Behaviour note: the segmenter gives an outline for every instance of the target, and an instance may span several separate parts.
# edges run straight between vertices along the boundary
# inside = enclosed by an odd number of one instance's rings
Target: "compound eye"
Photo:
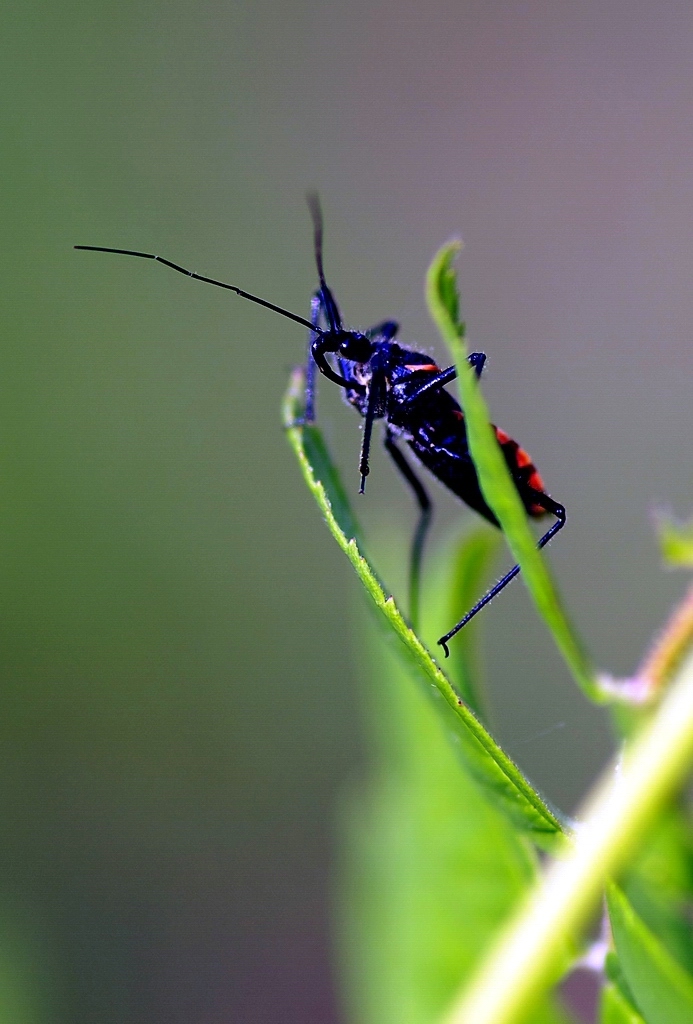
[[[362,363],[367,362],[371,357],[373,350],[372,343],[363,335],[354,333],[346,336],[340,345],[340,354],[345,358],[351,361]]]

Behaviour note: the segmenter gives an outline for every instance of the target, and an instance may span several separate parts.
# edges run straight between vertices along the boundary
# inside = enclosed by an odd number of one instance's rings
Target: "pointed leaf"
[[[301,425],[303,373],[295,371],[284,405],[284,419],[287,435],[297,457],[305,480],[316,500],[334,538],[349,560],[380,613],[378,620],[391,639],[397,638],[399,654],[413,667],[429,693],[433,694],[442,715],[457,737],[464,755],[477,777],[518,825],[547,841],[564,830],[564,823],[531,785],[511,758],[506,754],[459,696],[420,640],[407,624],[367,560],[357,539],[359,532],[336,473],[317,427]],[[320,478],[309,458],[308,452],[319,460]]]
[[[528,524],[526,513],[491,425],[487,408],[474,371],[468,363],[464,324],[459,320],[456,281],[453,261],[460,244],[452,242],[443,247],[434,259],[427,276],[427,298],[432,317],[454,357],[457,366],[460,397],[466,420],[468,442],[484,497],[500,523],[512,553],[522,568],[523,576],[537,608],[554,636],[555,641],[575,679],[588,697],[601,704],[608,699],[595,680],[595,674],[575,631],[569,622],[547,567]]]

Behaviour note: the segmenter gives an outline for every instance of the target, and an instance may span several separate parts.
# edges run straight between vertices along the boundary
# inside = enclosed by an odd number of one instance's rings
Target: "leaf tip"
[[[693,568],[693,520],[683,523],[674,518],[671,514],[662,510],[658,510],[653,513],[654,527],[659,544],[661,556],[667,565],[672,568]]]
[[[460,239],[451,239],[440,248],[434,257],[428,270],[426,278],[426,298],[432,317],[444,335],[449,328],[457,337],[464,337],[464,327],[460,318],[460,307],[456,272],[453,264],[463,245]]]
[[[282,422],[285,429],[295,428],[299,423],[303,409],[303,401],[305,389],[305,370],[303,366],[298,366],[293,369],[290,375],[288,387],[282,405]]]

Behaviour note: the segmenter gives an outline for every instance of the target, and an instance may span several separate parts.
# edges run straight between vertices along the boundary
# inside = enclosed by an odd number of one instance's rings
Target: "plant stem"
[[[626,750],[621,763],[611,764],[587,801],[574,844],[563,860],[555,861],[484,963],[475,981],[463,991],[445,1020],[446,1024],[520,1024],[544,990],[556,979],[567,945],[593,908],[601,892],[606,878],[619,871],[667,796],[683,780],[693,756],[693,655],[689,655],[679,668],[670,688],[645,727]]]

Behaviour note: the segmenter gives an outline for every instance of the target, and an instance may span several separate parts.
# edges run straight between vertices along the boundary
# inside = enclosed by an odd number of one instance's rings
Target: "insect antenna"
[[[337,304],[326,282],[323,263],[323,220],[320,200],[317,192],[308,192],[306,198],[313,224],[314,234],[314,251],[325,311],[331,332],[336,332],[343,329],[341,317]]]
[[[232,291],[239,296],[271,310],[302,325],[320,336],[324,336],[326,333],[308,320],[281,307],[243,290],[236,286],[192,272],[158,255],[136,251],[85,245],[74,245],[75,249],[119,254],[157,261],[172,269],[193,279]]]

